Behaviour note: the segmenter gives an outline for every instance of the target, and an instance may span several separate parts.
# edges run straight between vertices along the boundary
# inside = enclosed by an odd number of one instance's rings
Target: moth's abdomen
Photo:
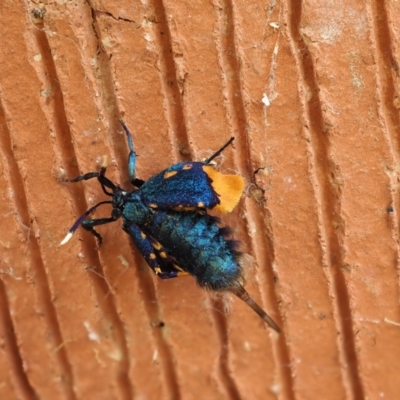
[[[170,256],[174,258],[180,267],[195,277],[199,285],[214,290],[229,290],[241,278],[241,270],[237,259],[239,254],[235,249],[235,242],[226,239],[226,230],[217,226],[216,219],[206,214],[204,215],[193,212],[182,212],[160,211],[156,215],[152,222],[145,227],[150,234],[159,241]]]

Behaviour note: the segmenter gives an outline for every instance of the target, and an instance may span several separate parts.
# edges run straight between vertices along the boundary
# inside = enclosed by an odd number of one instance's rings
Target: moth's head
[[[113,209],[118,209],[122,210],[127,201],[127,195],[130,193],[126,191],[119,188],[116,188],[113,194],[112,203]]]

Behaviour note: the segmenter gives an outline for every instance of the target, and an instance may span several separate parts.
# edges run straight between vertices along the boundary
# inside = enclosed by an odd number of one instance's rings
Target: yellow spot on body
[[[167,179],[177,174],[179,172],[177,171],[168,171],[164,174],[164,178]]]
[[[141,232],[141,235],[142,239],[146,239],[147,236],[146,235],[144,232]]]
[[[204,165],[202,168],[207,175],[212,181],[212,187],[219,197],[220,203],[213,208],[214,209],[221,212],[231,212],[235,207],[239,201],[244,189],[244,181],[242,177],[238,175],[226,175],[221,173],[217,171],[212,167],[208,165]]]
[[[182,272],[187,273],[187,272],[182,269],[179,265],[175,264],[173,264],[174,268]]]
[[[182,169],[185,170],[189,170],[194,166],[191,164],[185,164]]]
[[[156,255],[154,253],[150,253],[149,258],[152,259],[156,259]]]
[[[152,244],[153,248],[157,249],[155,250],[160,250],[162,247],[162,245],[158,242],[153,242]]]
[[[158,267],[157,266],[154,270],[156,274],[160,274],[162,272],[160,268]]]
[[[151,203],[150,202],[149,207],[155,209],[159,207],[156,205],[157,204]]]
[[[193,211],[197,209],[194,207],[185,207],[181,205],[178,206],[173,208],[175,211]]]
[[[167,257],[167,253],[163,252],[160,252],[160,256],[163,258],[167,258],[168,256]]]
[[[204,207],[204,203],[202,202],[200,202],[196,205],[200,208],[203,208]]]
[[[181,277],[189,275],[188,272],[182,271],[184,272],[179,272],[177,273],[177,277]]]

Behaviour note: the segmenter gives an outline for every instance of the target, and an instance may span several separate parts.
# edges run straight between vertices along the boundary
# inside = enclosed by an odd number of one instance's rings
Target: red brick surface
[[[398,399],[398,365],[400,357],[399,266],[399,192],[400,156],[399,37],[400,3],[385,1],[235,1],[65,1],[1,0],[0,5],[0,183],[0,399],[250,399]],[[144,180],[176,161],[206,158],[233,134],[235,142],[218,161],[222,172],[239,172],[246,180],[246,193],[235,212],[223,220],[231,225],[245,252],[249,253],[246,288],[284,330],[278,337],[245,305],[232,297],[212,298],[189,277],[166,281],[157,280],[120,227],[120,221],[100,228],[105,243],[98,251],[94,238],[80,229],[66,246],[57,246],[78,215],[105,197],[96,181],[74,184],[60,184],[56,178],[94,171],[107,159],[109,177],[129,189],[126,142],[117,119],[122,116],[132,131],[138,156],[137,176]],[[95,215],[109,215],[104,206]]]

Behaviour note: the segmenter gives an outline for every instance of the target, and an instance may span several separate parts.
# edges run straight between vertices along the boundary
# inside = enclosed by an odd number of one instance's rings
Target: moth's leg
[[[146,182],[140,179],[136,178],[132,180],[131,179],[131,183],[138,188],[139,188]]]
[[[104,193],[112,197],[112,193],[108,192],[106,189],[106,187],[114,191],[116,189],[116,185],[106,177],[105,176],[106,168],[102,167],[104,168],[101,168],[100,172],[90,172],[71,179],[62,179],[59,181],[66,182],[77,182],[90,179],[97,178],[101,185],[102,189]]]
[[[128,162],[128,171],[131,183],[138,188],[144,184],[144,181],[140,179],[135,178],[136,162],[136,154],[134,150],[133,140],[131,132],[129,130],[124,122],[125,121],[119,120],[126,134],[129,148],[130,152],[129,151]]]
[[[95,226],[107,224],[115,221],[120,217],[118,216],[114,216],[107,218],[91,219],[87,219],[82,222],[81,225],[84,229],[92,233],[97,239],[100,247],[102,243],[102,237],[94,228]]]
[[[100,176],[100,172],[90,172],[76,177],[75,178],[67,179],[69,178],[60,179],[61,182],[78,182],[84,180],[88,180],[93,178],[97,178]]]

